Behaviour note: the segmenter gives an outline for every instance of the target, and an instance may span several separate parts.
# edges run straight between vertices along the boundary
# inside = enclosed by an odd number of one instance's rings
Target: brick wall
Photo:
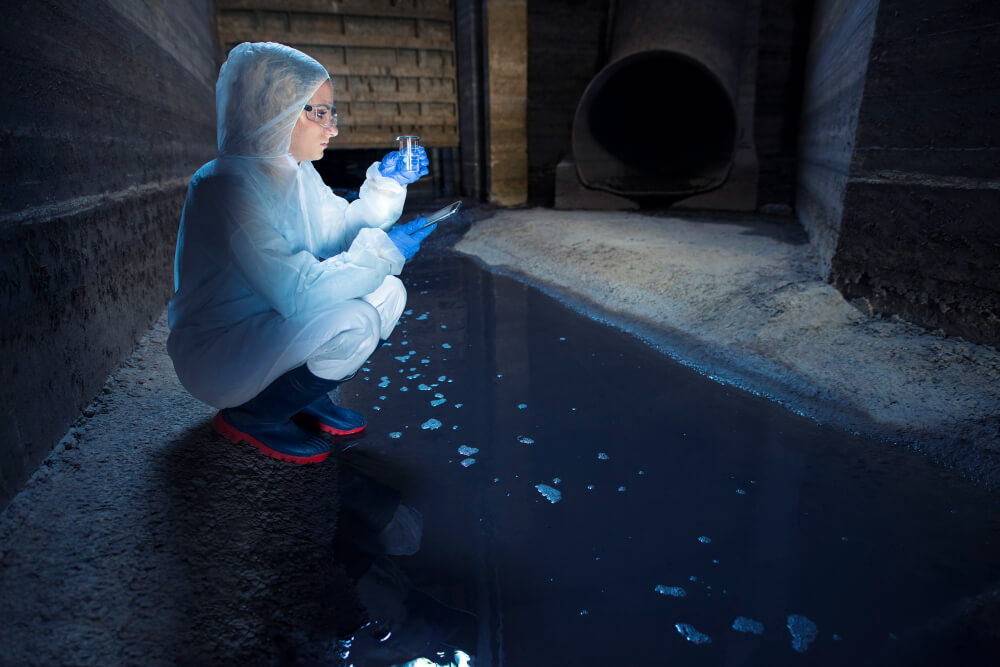
[[[451,0],[343,0],[335,2],[320,0],[220,0],[216,3],[218,39],[226,50],[243,41],[279,41],[313,56],[326,67],[332,76],[341,132],[331,149],[390,148],[398,134],[416,134],[427,147],[453,147],[458,145],[457,90],[455,68],[454,12]]]

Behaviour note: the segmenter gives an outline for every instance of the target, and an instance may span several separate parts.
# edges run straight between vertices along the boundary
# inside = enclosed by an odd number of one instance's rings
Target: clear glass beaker
[[[419,136],[411,135],[401,135],[396,138],[399,147],[398,152],[403,159],[406,171],[413,171],[417,170],[418,161],[416,150],[419,146]]]

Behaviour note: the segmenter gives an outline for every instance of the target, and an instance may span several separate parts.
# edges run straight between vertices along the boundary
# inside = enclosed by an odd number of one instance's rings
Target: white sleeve
[[[355,238],[347,250],[321,262],[311,253],[304,250],[296,251],[268,217],[261,202],[242,188],[226,187],[221,181],[214,194],[218,220],[227,232],[229,259],[251,289],[284,317],[365,295],[376,289],[389,274],[399,274],[405,260],[384,232],[377,229],[363,229]]]
[[[375,162],[367,169],[365,181],[359,191],[359,198],[348,205],[346,212],[347,228],[353,232],[364,227],[375,227],[387,231],[399,218],[402,212],[407,190],[393,179],[382,176],[378,169],[379,162]]]

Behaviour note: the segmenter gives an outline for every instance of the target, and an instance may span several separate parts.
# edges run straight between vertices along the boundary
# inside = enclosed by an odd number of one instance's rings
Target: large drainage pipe
[[[588,187],[631,197],[685,197],[722,186],[732,167],[738,132],[737,105],[747,2],[740,0],[618,0],[607,64],[587,86],[575,113],[572,135],[572,147],[580,181]]]

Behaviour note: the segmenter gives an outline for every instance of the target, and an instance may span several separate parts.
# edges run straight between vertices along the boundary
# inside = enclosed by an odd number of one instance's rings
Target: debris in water
[[[678,587],[670,587],[662,585],[657,585],[654,589],[654,591],[663,595],[675,597],[679,598],[683,598],[687,596],[685,589]]]
[[[736,488],[736,493],[740,495],[746,495],[746,491],[744,489],[740,488],[738,488],[737,490]]]
[[[561,499],[561,492],[546,484],[536,484],[535,488],[553,504],[559,502]]]
[[[695,644],[704,644],[711,643],[711,638],[707,635],[696,630],[692,625],[684,623],[676,623],[675,627],[680,634],[685,637],[685,639]]]
[[[762,635],[764,631],[764,626],[761,622],[742,616],[735,619],[732,625],[732,629],[742,632],[749,632],[758,635]]]
[[[529,444],[534,444],[534,440],[531,438],[526,436],[521,435],[520,437],[519,435],[517,439],[519,443],[531,445]]]
[[[710,537],[704,536],[699,536],[698,541],[704,544],[708,544],[712,541]]]
[[[579,615],[584,616],[589,614],[589,611],[585,609],[584,609],[579,612]]]
[[[391,432],[390,434],[389,432],[389,437],[393,439],[397,439],[401,437],[402,433],[400,432]]]
[[[598,459],[601,460],[609,460],[609,457],[610,458],[608,454],[604,452],[600,452],[598,455]]]
[[[804,616],[798,615],[788,615],[786,626],[792,636],[792,643],[793,649],[800,653],[804,653],[808,649],[808,645],[818,637],[818,629],[814,622]]]
[[[441,427],[442,423],[438,420],[432,418],[421,424],[421,429],[428,430],[435,430]]]
[[[463,467],[468,467],[472,465],[476,462],[476,458],[466,458],[464,459],[460,462]]]
[[[587,487],[588,490],[593,490],[595,488],[593,484],[589,484]]]
[[[472,456],[481,451],[477,448],[471,447],[466,445],[463,445],[458,448],[457,452],[463,456]]]

